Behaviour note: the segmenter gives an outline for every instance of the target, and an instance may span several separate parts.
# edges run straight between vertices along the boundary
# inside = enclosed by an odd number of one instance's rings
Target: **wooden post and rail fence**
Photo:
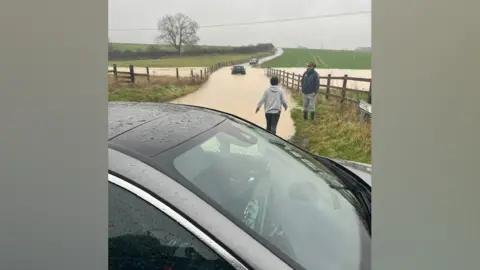
[[[113,64],[111,69],[108,70],[108,74],[113,74],[115,82],[123,82],[135,84],[137,77],[146,77],[149,82],[150,78],[154,76],[151,72],[151,67],[140,67],[145,70],[145,72],[136,72],[136,68],[138,70],[139,67],[135,68],[133,65],[129,65],[128,71],[119,71],[117,64]],[[214,64],[211,67],[199,69],[199,73],[195,73],[193,69],[190,70],[190,77],[193,83],[201,83],[205,82],[212,73],[223,67],[230,66],[247,62],[249,60],[233,60],[229,61],[226,61]],[[179,68],[175,68],[176,79],[178,80],[182,79],[179,73]]]
[[[372,82],[372,78],[366,78],[350,77],[346,75],[340,77],[329,74],[323,77],[320,73],[320,82],[319,81],[320,89],[319,94],[324,95],[326,99],[333,98],[338,99],[340,103],[349,102],[357,104],[360,114],[360,125],[363,125],[367,116],[371,118],[372,108],[372,87],[371,89]],[[287,88],[297,91],[300,91],[301,87],[302,74],[289,73],[284,70],[269,68],[265,69],[265,73],[269,78],[274,76],[278,78],[280,83]],[[369,83],[369,90],[367,91],[358,89],[348,88],[348,81],[365,82]],[[343,82],[341,87],[332,84],[333,80],[340,80]],[[361,98],[356,99],[348,96],[349,93],[356,94],[357,97],[365,97],[365,99]],[[326,84],[322,84],[321,80],[326,80]]]

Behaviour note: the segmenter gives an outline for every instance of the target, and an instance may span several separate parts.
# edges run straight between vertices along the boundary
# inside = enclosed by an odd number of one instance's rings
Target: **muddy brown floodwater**
[[[170,103],[186,104],[207,107],[231,113],[248,120],[264,128],[266,123],[263,107],[256,115],[255,110],[256,106],[262,95],[264,90],[269,86],[269,78],[264,75],[263,69],[253,68],[245,64],[247,75],[231,75],[231,67],[225,67],[220,69],[213,73],[206,83],[198,90],[191,94],[173,101]],[[286,111],[282,111],[279,123],[277,127],[277,135],[285,139],[289,139],[294,133],[294,127],[290,112],[291,108],[296,107],[288,91],[285,91],[289,107]]]

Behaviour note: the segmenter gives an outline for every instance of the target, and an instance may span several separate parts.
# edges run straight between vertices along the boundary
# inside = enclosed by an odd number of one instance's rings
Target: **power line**
[[[283,22],[288,22],[306,20],[337,17],[350,16],[366,14],[371,14],[371,11],[359,11],[357,12],[339,13],[335,14],[331,14],[311,16],[307,17],[287,18],[274,20],[260,21],[233,23],[222,24],[208,25],[199,26],[199,28],[215,28],[220,27],[239,26],[252,25],[263,24]],[[110,29],[108,30],[114,32],[127,31],[158,31],[158,29],[152,28],[139,28],[135,29]]]

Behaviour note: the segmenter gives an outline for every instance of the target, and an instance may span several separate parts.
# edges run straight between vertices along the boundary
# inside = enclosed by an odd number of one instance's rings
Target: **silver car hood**
[[[333,159],[333,160],[346,168],[355,174],[367,183],[367,184],[371,186],[372,184],[371,173],[372,175],[372,165],[370,164],[356,162],[352,161],[342,160]]]

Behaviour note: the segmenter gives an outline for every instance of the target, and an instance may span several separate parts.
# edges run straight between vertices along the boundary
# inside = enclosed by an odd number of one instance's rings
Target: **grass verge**
[[[109,61],[109,65],[116,64],[120,67],[126,67],[130,65],[141,67],[209,67],[221,62],[243,60],[246,62],[251,57],[256,57],[258,58],[265,57],[272,54],[270,53],[258,53],[256,54],[235,54],[213,55],[189,56],[169,57],[158,59],[133,60],[129,61]]]
[[[356,105],[346,103],[342,105],[337,100],[333,99],[326,100],[322,94],[316,109],[316,119],[313,121],[310,120],[306,121],[303,118],[303,111],[299,108],[294,108],[291,113],[295,127],[295,134],[292,139],[293,143],[305,148],[314,153],[331,158],[343,159],[366,163],[371,163],[371,128],[370,123],[365,123],[361,128],[359,124],[359,115],[357,111]],[[299,104],[302,104],[301,95],[298,91],[292,91],[292,95]]]
[[[369,52],[348,51],[332,50],[285,48],[282,55],[267,62],[263,63],[263,67],[267,68],[282,67],[286,68],[291,67],[305,67],[305,63],[312,61],[316,62],[318,70],[327,68],[334,69],[371,69],[371,53]]]
[[[109,76],[108,101],[113,101],[149,102],[168,102],[194,92],[202,85],[198,83],[193,84],[189,79],[182,79],[178,80],[174,77],[151,77],[150,81],[143,79],[138,79],[135,84],[116,82],[113,80],[112,76]]]

